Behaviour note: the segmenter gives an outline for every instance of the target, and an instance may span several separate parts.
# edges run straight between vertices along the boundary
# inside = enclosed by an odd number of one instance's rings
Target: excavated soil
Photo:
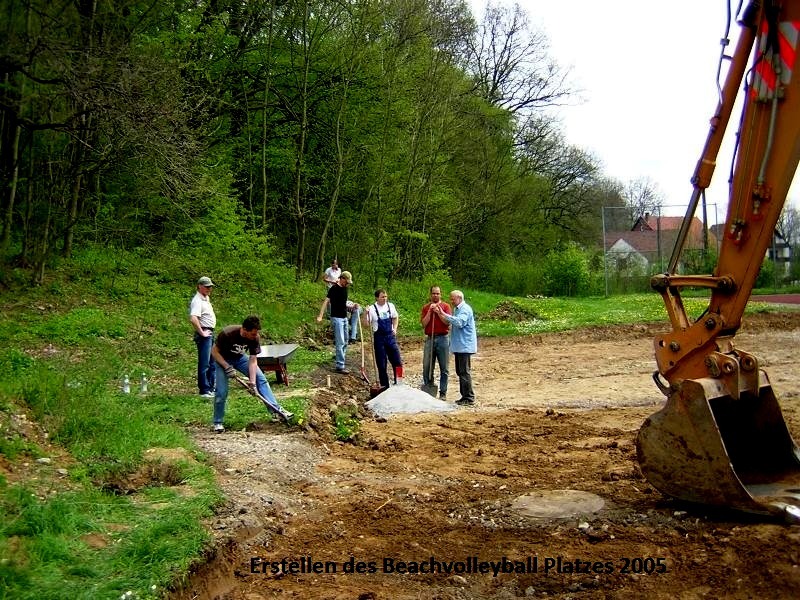
[[[634,440],[642,421],[664,403],[652,380],[654,335],[665,328],[661,325],[594,329],[513,339],[481,339],[473,365],[477,405],[448,413],[392,416],[385,421],[366,415],[354,443],[333,442],[328,411],[335,404],[361,407],[369,398],[367,385],[356,377],[319,372],[311,425],[303,430],[288,430],[277,424],[219,435],[196,431],[197,442],[212,456],[229,501],[209,525],[217,537],[216,547],[172,598],[219,598],[246,600],[286,597],[340,600],[568,598],[659,599],[800,597],[800,527],[750,515],[685,504],[663,496],[644,479],[637,467]],[[770,377],[790,429],[800,438],[800,312],[749,317],[737,337],[737,346],[757,354]],[[601,507],[587,505],[570,516],[531,517],[518,509],[521,497],[551,497],[551,507],[566,509],[572,496],[589,494]],[[417,385],[421,356],[420,339],[402,343],[408,382]],[[356,374],[360,358],[356,347],[347,358]],[[457,381],[453,375],[449,397],[457,399]]]

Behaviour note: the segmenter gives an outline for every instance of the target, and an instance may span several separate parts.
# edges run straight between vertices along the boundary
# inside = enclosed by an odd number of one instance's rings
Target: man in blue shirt
[[[453,354],[454,358],[456,373],[459,379],[460,398],[456,403],[460,405],[472,405],[475,401],[475,396],[472,385],[471,374],[471,355],[477,353],[477,334],[473,310],[464,300],[463,292],[454,289],[450,294],[450,299],[453,306],[453,314],[449,315],[440,307],[435,307],[431,309],[451,325],[450,340],[450,350]]]

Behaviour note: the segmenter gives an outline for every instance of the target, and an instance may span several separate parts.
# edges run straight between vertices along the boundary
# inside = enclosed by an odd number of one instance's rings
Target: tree
[[[17,10],[21,3],[10,3],[2,9],[8,19],[4,60],[0,63],[8,85],[0,97],[4,139],[10,124],[23,128],[15,164],[27,164],[38,179],[21,180],[25,205],[18,213],[7,195],[4,199],[4,221],[20,221],[24,227],[14,228],[23,253],[34,257],[36,278],[40,280],[48,258],[57,252],[69,256],[75,244],[90,240],[135,243],[151,235],[153,224],[163,233],[165,222],[186,216],[179,204],[191,186],[197,150],[192,134],[184,128],[184,115],[190,112],[181,102],[177,61],[171,60],[173,35],[162,26],[169,20],[171,5],[145,6],[133,1],[122,6],[106,3],[52,3],[33,0],[25,5],[24,19]],[[3,164],[14,154],[5,143],[0,148]],[[26,239],[35,233],[36,240]]]
[[[800,244],[800,211],[796,208],[787,203],[784,207],[780,215],[776,225],[776,229],[786,242],[793,246]]]
[[[630,208],[631,226],[640,218],[644,218],[648,214],[655,214],[660,213],[663,202],[663,198],[656,184],[646,177],[641,177],[636,179],[630,180],[623,186],[621,193],[626,205]]]
[[[470,48],[469,67],[474,77],[475,89],[479,96],[489,103],[514,113],[529,111],[565,101],[573,93],[566,84],[566,74],[549,55],[549,43],[544,33],[530,26],[527,13],[517,3],[510,7],[500,6],[489,3]]]

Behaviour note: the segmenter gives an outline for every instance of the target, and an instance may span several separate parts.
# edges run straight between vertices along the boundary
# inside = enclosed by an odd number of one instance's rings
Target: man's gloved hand
[[[224,369],[224,371],[225,375],[229,378],[234,378],[236,374],[236,370],[231,366],[230,365]]]
[[[250,393],[253,394],[257,391],[256,383],[252,382],[248,382],[248,388]]]

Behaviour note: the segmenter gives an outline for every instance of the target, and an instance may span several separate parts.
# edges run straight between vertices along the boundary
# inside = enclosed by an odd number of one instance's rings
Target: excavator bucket
[[[722,388],[716,379],[685,380],[676,386],[662,409],[645,420],[638,434],[637,445],[638,460],[643,473],[651,484],[664,494],[690,502],[737,509],[758,514],[779,516],[790,522],[800,522],[800,452],[789,432],[766,373],[762,373],[758,394],[743,392],[738,400],[720,393]]]

